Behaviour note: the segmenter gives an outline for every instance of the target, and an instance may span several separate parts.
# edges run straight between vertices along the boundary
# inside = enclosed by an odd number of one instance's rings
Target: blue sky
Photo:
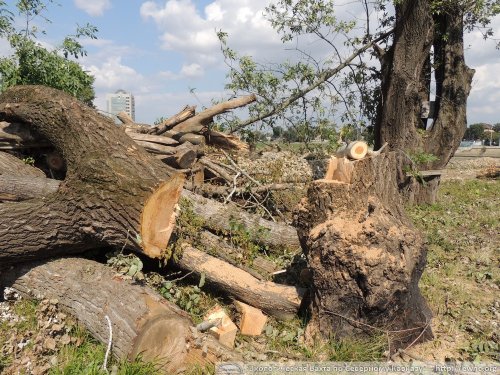
[[[82,65],[95,76],[96,105],[105,111],[105,94],[121,88],[133,93],[136,99],[136,122],[152,123],[159,117],[173,115],[186,105],[209,106],[212,99],[223,99],[226,69],[214,31],[221,29],[230,33],[230,46],[261,61],[280,61],[291,53],[284,50],[279,38],[263,16],[263,10],[271,0],[170,0],[166,1],[122,0],[59,0],[59,5],[51,4],[46,14],[53,24],[38,23],[48,34],[41,39],[48,45],[56,45],[64,36],[73,32],[77,23],[82,25],[88,22],[98,27],[98,40],[84,42],[89,55],[81,60]],[[469,123],[480,122],[500,123],[500,51],[495,49],[493,41],[483,41],[479,33],[473,33],[467,36],[467,63],[476,70],[468,108]],[[358,10],[351,0],[349,6],[339,7],[340,17],[356,16]],[[500,35],[500,16],[492,22],[496,35]],[[0,43],[0,53],[9,53],[6,44]]]

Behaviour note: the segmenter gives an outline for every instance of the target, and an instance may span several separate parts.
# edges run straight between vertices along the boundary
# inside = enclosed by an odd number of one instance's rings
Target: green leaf
[[[205,284],[205,273],[201,273],[200,280],[198,286],[200,288],[202,288]]]

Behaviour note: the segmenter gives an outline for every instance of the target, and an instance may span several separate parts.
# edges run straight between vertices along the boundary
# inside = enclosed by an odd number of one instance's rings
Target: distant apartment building
[[[113,93],[106,94],[107,112],[111,115],[115,115],[123,111],[126,112],[135,122],[135,105],[134,96],[130,93],[121,89]]]

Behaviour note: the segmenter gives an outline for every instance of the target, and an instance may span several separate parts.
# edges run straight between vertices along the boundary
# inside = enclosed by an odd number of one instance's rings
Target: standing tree
[[[77,58],[86,55],[86,51],[78,40],[82,37],[96,38],[97,29],[89,24],[82,27],[78,26],[75,34],[67,36],[60,46],[50,51],[37,42],[39,30],[32,22],[38,17],[47,20],[43,15],[47,7],[46,3],[40,0],[20,0],[15,3],[15,9],[11,9],[4,1],[0,1],[0,36],[8,41],[14,53],[10,56],[0,58],[0,91],[15,85],[45,85],[65,91],[91,106],[95,95],[93,87],[94,78],[86,72],[82,68],[77,62],[69,60],[69,57]],[[17,21],[16,14],[23,22],[23,27],[16,29]]]
[[[219,32],[223,53],[230,67],[228,88],[236,92],[246,91],[255,92],[260,100],[250,108],[250,118],[244,121],[232,120],[227,123],[235,132],[256,121],[272,126],[279,122],[311,127],[322,122],[325,117],[337,116],[346,126],[358,128],[358,138],[363,128],[372,132],[376,149],[387,141],[391,150],[401,150],[411,164],[416,160],[428,160],[424,168],[444,168],[458,146],[466,128],[466,105],[474,71],[464,63],[464,32],[479,29],[488,37],[493,34],[487,27],[491,19],[500,12],[500,0],[469,1],[435,0],[378,0],[371,4],[366,0],[359,1],[367,17],[363,33],[356,33],[356,23],[337,18],[334,0],[279,0],[267,8],[267,14],[274,28],[281,34],[284,43],[294,41],[298,53],[294,60],[270,66],[260,65],[247,56],[240,57],[226,45],[227,34]],[[416,202],[433,201],[439,182],[439,176],[431,178],[425,185],[411,184],[411,196]],[[432,90],[436,96],[432,124],[426,128],[421,118],[422,105],[429,100]],[[301,42],[309,42],[312,38],[318,39],[328,45],[328,54],[323,49],[311,50],[301,49]],[[373,9],[384,15],[378,19],[379,23],[374,29],[370,24]],[[379,63],[373,60],[372,56],[378,56]],[[399,181],[405,187],[405,181]]]

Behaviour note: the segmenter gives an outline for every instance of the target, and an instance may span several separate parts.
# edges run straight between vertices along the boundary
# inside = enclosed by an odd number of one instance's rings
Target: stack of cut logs
[[[241,332],[256,330],[249,317],[258,317],[262,329],[262,313],[287,320],[297,314],[304,291],[295,287],[274,283],[257,271],[248,269],[237,260],[246,251],[224,240],[225,235],[231,231],[232,220],[237,220],[250,233],[267,232],[266,236],[253,235],[252,240],[275,252],[285,247],[296,252],[301,251],[296,230],[288,225],[267,220],[244,211],[231,203],[222,204],[183,188],[189,186],[185,178],[204,143],[221,148],[244,151],[249,148],[237,138],[211,130],[207,126],[215,115],[255,100],[254,96],[237,99],[217,105],[196,115],[193,108],[187,108],[177,115],[154,127],[137,124],[120,114],[124,126],[120,126],[61,92],[41,86],[18,86],[0,94],[0,170],[0,287],[10,286],[25,296],[56,298],[63,307],[78,318],[97,339],[107,343],[109,335],[105,315],[112,321],[114,354],[121,358],[131,358],[140,353],[147,359],[164,358],[167,374],[191,364],[202,364],[239,356],[220,343],[225,339],[212,340],[194,326],[187,315],[153,291],[120,278],[102,264],[68,256],[105,246],[127,249],[152,258],[164,258],[179,210],[178,200],[183,199],[203,222],[196,245],[187,240],[175,243],[183,255],[171,260],[176,267],[205,278],[207,283],[237,300],[242,310]],[[26,158],[25,149],[41,151],[37,155],[45,155],[48,168],[45,173],[17,157]],[[216,173],[224,175],[223,167],[201,157],[199,161]],[[63,168],[60,179],[47,178]],[[54,261],[45,261],[51,257],[59,257]]]
[[[163,121],[155,126],[135,123],[126,112],[122,112],[117,115],[118,119],[122,122],[125,132],[138,144],[167,164],[177,169],[189,169],[194,165],[198,157],[203,155],[203,146],[207,144],[223,149],[244,152],[249,150],[249,145],[241,141],[238,137],[210,129],[214,117],[230,110],[244,106],[256,100],[254,95],[249,95],[217,104],[197,114],[194,106],[187,106],[177,114]],[[0,125],[0,151],[19,151],[25,149],[46,149],[45,155],[48,166],[55,171],[64,168],[64,163],[57,153],[52,152],[51,144],[33,132],[23,123],[11,123],[3,121]]]
[[[49,169],[44,173],[6,152],[0,152],[0,287],[11,287],[23,295],[56,299],[82,322],[98,340],[107,343],[110,334],[107,319],[112,322],[114,354],[120,358],[132,358],[141,353],[144,360],[162,358],[166,373],[174,373],[189,365],[240,358],[225,345],[234,339],[235,329],[218,308],[214,308],[200,327],[194,326],[187,314],[152,290],[116,276],[108,267],[96,262],[72,257],[87,250],[120,249],[163,261],[206,279],[208,284],[234,299],[241,313],[240,332],[261,332],[266,314],[281,319],[289,319],[298,313],[305,290],[295,286],[279,284],[242,265],[241,259],[247,251],[225,240],[237,222],[244,229],[249,241],[279,255],[285,249],[298,254],[303,244],[308,263],[313,301],[312,326],[326,336],[352,332],[352,321],[359,321],[361,326],[385,327],[388,321],[397,329],[419,333],[414,326],[423,322],[418,284],[426,255],[401,209],[394,174],[397,156],[369,152],[365,143],[357,142],[348,146],[332,159],[326,178],[312,183],[296,215],[294,227],[249,213],[229,202],[238,189],[248,191],[235,183],[240,175],[252,182],[255,193],[288,186],[263,186],[226,155],[230,165],[222,165],[200,156],[204,144],[243,152],[249,147],[235,137],[211,130],[210,125],[216,115],[255,101],[254,95],[230,100],[196,114],[191,106],[154,127],[138,124],[120,113],[121,127],[65,93],[44,86],[15,86],[0,94],[0,137],[0,150],[14,151],[22,156],[22,148],[43,149]],[[197,194],[194,162],[199,163],[226,182],[224,204]],[[192,209],[192,216],[200,219],[196,241],[173,235],[181,210]],[[347,318],[327,319],[333,311],[346,312]],[[254,264],[269,270],[263,259],[256,258]],[[205,330],[215,331],[218,341],[204,335]],[[173,241],[180,254],[172,258],[171,246]],[[53,171],[63,170],[59,180],[51,178]],[[414,335],[405,339],[415,342],[421,337]],[[401,262],[400,249],[404,249],[405,262]]]

